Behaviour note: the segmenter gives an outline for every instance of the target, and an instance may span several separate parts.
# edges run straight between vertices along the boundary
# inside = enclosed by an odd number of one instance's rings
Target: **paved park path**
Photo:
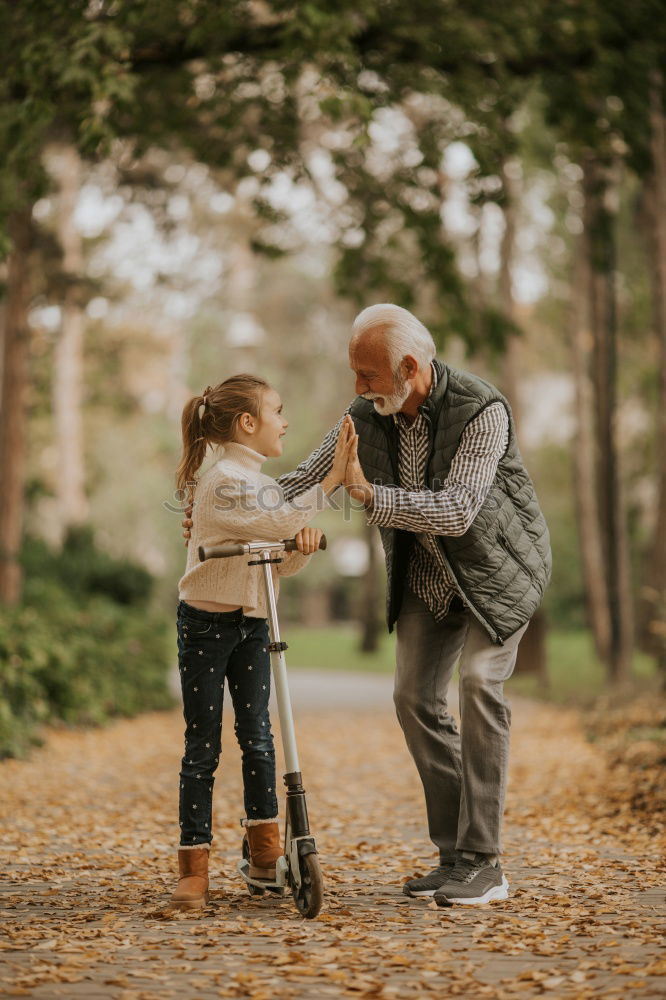
[[[199,914],[175,913],[164,906],[174,883],[177,836],[177,782],[182,728],[179,710],[118,721],[102,730],[53,731],[29,760],[0,762],[2,866],[0,870],[0,995],[96,1000],[207,1000],[215,997],[272,998],[533,997],[655,997],[664,995],[664,864],[656,818],[632,811],[629,778],[609,768],[601,751],[585,741],[576,712],[514,699],[512,765],[506,817],[505,867],[513,889],[508,901],[479,908],[440,908],[401,895],[403,880],[432,866],[420,787],[392,711],[389,678],[291,672],[302,764],[312,823],[325,873],[327,901],[319,920],[304,921],[290,901],[250,899],[234,871],[240,843],[241,794],[239,756],[227,718],[216,794],[211,906]]]

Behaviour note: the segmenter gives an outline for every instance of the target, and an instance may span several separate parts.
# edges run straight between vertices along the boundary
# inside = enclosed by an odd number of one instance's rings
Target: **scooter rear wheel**
[[[317,855],[313,853],[303,856],[299,856],[299,865],[301,880],[300,886],[292,885],[292,894],[298,911],[306,918],[313,919],[319,914],[323,903],[323,878]]]

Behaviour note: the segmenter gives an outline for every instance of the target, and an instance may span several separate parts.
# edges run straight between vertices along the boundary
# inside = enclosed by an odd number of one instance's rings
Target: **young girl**
[[[178,490],[189,490],[194,503],[193,524],[185,572],[180,581],[177,618],[178,654],[186,730],[180,774],[179,812],[180,816],[179,881],[170,903],[179,908],[202,907],[208,902],[208,860],[212,837],[212,797],[214,777],[220,754],[224,683],[226,678],[234,707],[236,736],[241,749],[245,813],[252,876],[274,880],[276,859],[282,854],[278,827],[274,748],[268,709],[270,686],[269,632],[261,566],[249,566],[246,556],[200,562],[197,548],[227,541],[278,540],[296,535],[298,551],[284,554],[283,561],[272,566],[277,597],[279,577],[298,573],[318,546],[322,531],[306,526],[326,504],[326,497],[342,483],[355,434],[350,417],[339,433],[332,470],[323,481],[287,503],[278,484],[260,470],[267,457],[280,457],[287,425],[278,393],[259,377],[238,374],[192,398],[184,407],[182,418],[183,453],[176,475]],[[220,458],[196,483],[195,478],[209,446],[223,446]]]

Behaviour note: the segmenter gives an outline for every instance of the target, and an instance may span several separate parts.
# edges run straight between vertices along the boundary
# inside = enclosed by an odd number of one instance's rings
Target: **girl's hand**
[[[347,465],[354,448],[355,442],[357,443],[358,439],[352,418],[350,414],[346,414],[341,427],[336,444],[332,468],[329,474],[332,480],[338,484],[345,482],[347,471]]]
[[[295,537],[298,551],[305,555],[309,555],[315,552],[319,547],[319,543],[323,533],[320,529],[307,526],[300,530]]]

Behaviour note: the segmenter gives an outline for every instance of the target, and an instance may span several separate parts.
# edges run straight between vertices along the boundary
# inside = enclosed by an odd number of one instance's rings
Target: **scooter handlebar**
[[[216,546],[205,547],[201,545],[198,550],[199,560],[202,562],[212,558],[225,558],[255,553],[265,550],[276,552],[284,551],[289,552],[297,550],[297,545],[295,537],[278,542],[253,542],[249,543],[235,542],[229,542]],[[319,551],[327,548],[327,538],[323,534],[318,545]]]
[[[199,553],[199,558],[201,562],[211,558],[225,558],[234,556],[243,555],[246,551],[245,546],[241,543],[224,543],[218,546],[208,547],[200,546],[198,551]]]

